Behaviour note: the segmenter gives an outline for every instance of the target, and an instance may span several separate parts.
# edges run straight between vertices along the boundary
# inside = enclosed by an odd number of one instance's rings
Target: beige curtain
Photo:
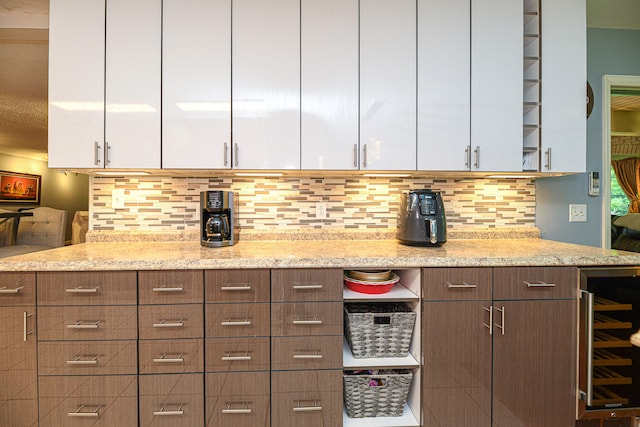
[[[640,158],[629,158],[625,159],[612,161],[612,165],[619,185],[630,201],[629,213],[640,213]]]

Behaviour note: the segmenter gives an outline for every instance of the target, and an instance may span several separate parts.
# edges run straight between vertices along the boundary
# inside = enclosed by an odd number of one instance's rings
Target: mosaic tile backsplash
[[[502,226],[519,227],[535,227],[535,181],[531,179],[462,179],[351,177],[281,177],[267,178],[223,177],[217,178],[189,177],[104,177],[92,176],[90,183],[90,230],[109,231],[199,231],[199,196],[201,191],[213,189],[239,192],[239,219],[241,232],[303,230],[362,230],[395,229],[397,222],[396,216],[402,192],[412,189],[430,189],[442,192],[449,229],[497,228]],[[123,189],[125,193],[125,209],[112,209],[112,193],[113,189]],[[315,205],[319,202],[326,203],[327,217],[323,220],[315,219]]]

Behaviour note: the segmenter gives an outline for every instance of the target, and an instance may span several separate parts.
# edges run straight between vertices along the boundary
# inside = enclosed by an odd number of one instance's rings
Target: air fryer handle
[[[434,218],[428,220],[429,224],[429,235],[430,233],[429,239],[430,243],[435,245],[437,242],[437,223],[436,219],[432,219]]]

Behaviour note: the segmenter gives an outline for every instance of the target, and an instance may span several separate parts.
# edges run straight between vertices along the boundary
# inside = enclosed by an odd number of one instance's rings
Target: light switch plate
[[[569,222],[587,222],[587,204],[569,204]]]

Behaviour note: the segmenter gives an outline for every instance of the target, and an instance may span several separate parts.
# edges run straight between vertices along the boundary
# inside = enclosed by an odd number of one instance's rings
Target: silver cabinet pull
[[[73,288],[68,288],[64,291],[68,292],[66,293],[81,294],[98,293],[99,287],[87,288],[80,286],[79,287]]]
[[[319,350],[300,350],[293,354],[293,359],[321,359],[324,357],[323,356]]]
[[[152,327],[157,328],[179,328],[184,327],[184,319],[169,320],[167,319],[162,319],[158,322],[152,324]]]
[[[249,351],[227,351],[224,356],[220,357],[222,361],[247,361],[252,359],[252,356],[251,356]]]
[[[221,412],[223,414],[252,414],[252,409],[248,407],[251,402],[226,402],[226,408],[222,409]]]
[[[501,324],[499,324],[495,323],[495,326],[499,328],[501,331],[501,335],[505,336],[505,310],[504,306],[500,308],[496,307],[494,309],[501,313]]]
[[[320,284],[311,284],[293,283],[295,284],[291,287],[295,290],[305,290],[322,289],[324,285]]]
[[[464,282],[459,284],[457,283],[453,283],[447,282],[447,287],[450,289],[473,289],[477,288],[477,284],[471,284]]]
[[[354,144],[353,147],[353,167],[357,169],[357,164],[358,166],[357,159],[357,152],[358,154],[357,144]]]
[[[228,166],[228,145],[225,141],[224,146],[224,166]]]
[[[471,150],[470,146],[467,146],[465,149],[465,168],[470,169],[471,159]]]
[[[25,311],[24,313],[23,311],[23,342],[27,342],[28,336],[29,335],[33,334],[34,330],[29,331],[28,328],[28,318],[32,317],[33,315],[34,314],[29,314]]]
[[[551,169],[551,147],[548,147],[546,151],[545,149],[546,162],[545,167],[548,171],[549,170]]]
[[[474,166],[477,170],[479,168],[480,152],[480,147],[481,146],[477,145],[474,151],[475,157]]]
[[[367,144],[364,144],[363,147],[363,168],[367,168]]]
[[[21,292],[21,290],[25,287],[9,288],[5,287],[1,287],[0,290],[0,294],[17,294]]]
[[[297,405],[292,408],[293,412],[305,412],[318,411],[322,411],[322,406],[320,406],[320,402],[316,400],[299,400],[293,402]],[[311,405],[305,405],[305,403],[311,403]]]
[[[493,311],[492,306],[488,307],[483,307],[483,309],[489,313],[489,320],[488,324],[486,323],[481,323],[484,327],[488,328],[489,332],[489,336],[493,334]]]
[[[239,164],[239,158],[238,151],[239,153],[238,145],[236,142],[234,145],[234,151],[233,156],[234,166],[236,166],[236,168]]]
[[[153,414],[155,416],[179,416],[184,415],[184,410],[183,408],[184,404],[164,404],[159,411],[154,411]],[[168,406],[176,407],[176,409],[172,410],[167,409]]]
[[[184,288],[180,286],[166,287],[168,286],[163,286],[159,287],[156,287],[152,288],[153,292],[180,292],[184,291]]]
[[[226,284],[228,285],[221,286],[220,289],[222,291],[245,291],[252,290],[252,286],[249,284]]]
[[[101,147],[98,141],[94,141],[94,165],[99,165],[101,162],[100,157],[100,153]]]
[[[105,141],[105,167],[109,165],[111,162],[111,158],[110,154],[111,150],[111,147],[109,143]]]
[[[533,283],[525,281],[523,283],[529,288],[538,288],[542,287],[543,288],[556,287],[556,284],[554,283],[549,283],[543,282]]]
[[[100,416],[100,410],[102,409],[102,405],[80,405],[76,411],[67,413],[67,416],[72,417],[94,417],[96,418]],[[85,411],[86,408],[89,411]]]
[[[235,320],[231,318],[230,318],[221,322],[222,327],[223,326],[248,326],[252,324],[251,320],[249,318],[245,318],[240,320]]]
[[[85,321],[79,320],[74,323],[70,324],[67,324],[67,329],[98,329],[101,322],[102,321]]]
[[[297,325],[320,325],[323,323],[322,320],[316,318],[310,319],[295,318],[292,320],[292,324]]]
[[[87,355],[81,354],[74,357],[74,359],[65,361],[67,365],[78,365],[82,366],[93,365],[98,365],[98,360],[100,355]]]
[[[589,406],[593,405],[593,361],[594,351],[593,347],[594,333],[594,294],[585,290],[580,290],[581,307],[584,311],[584,318],[581,317],[580,321],[584,323],[580,326],[585,328],[585,342],[584,344],[586,348],[586,390],[580,390],[580,398],[586,402]]]
[[[172,356],[176,356],[174,357],[167,357],[167,353],[163,353],[158,357],[154,358],[152,361],[155,363],[184,363],[184,358],[182,353],[172,354],[169,355]]]

